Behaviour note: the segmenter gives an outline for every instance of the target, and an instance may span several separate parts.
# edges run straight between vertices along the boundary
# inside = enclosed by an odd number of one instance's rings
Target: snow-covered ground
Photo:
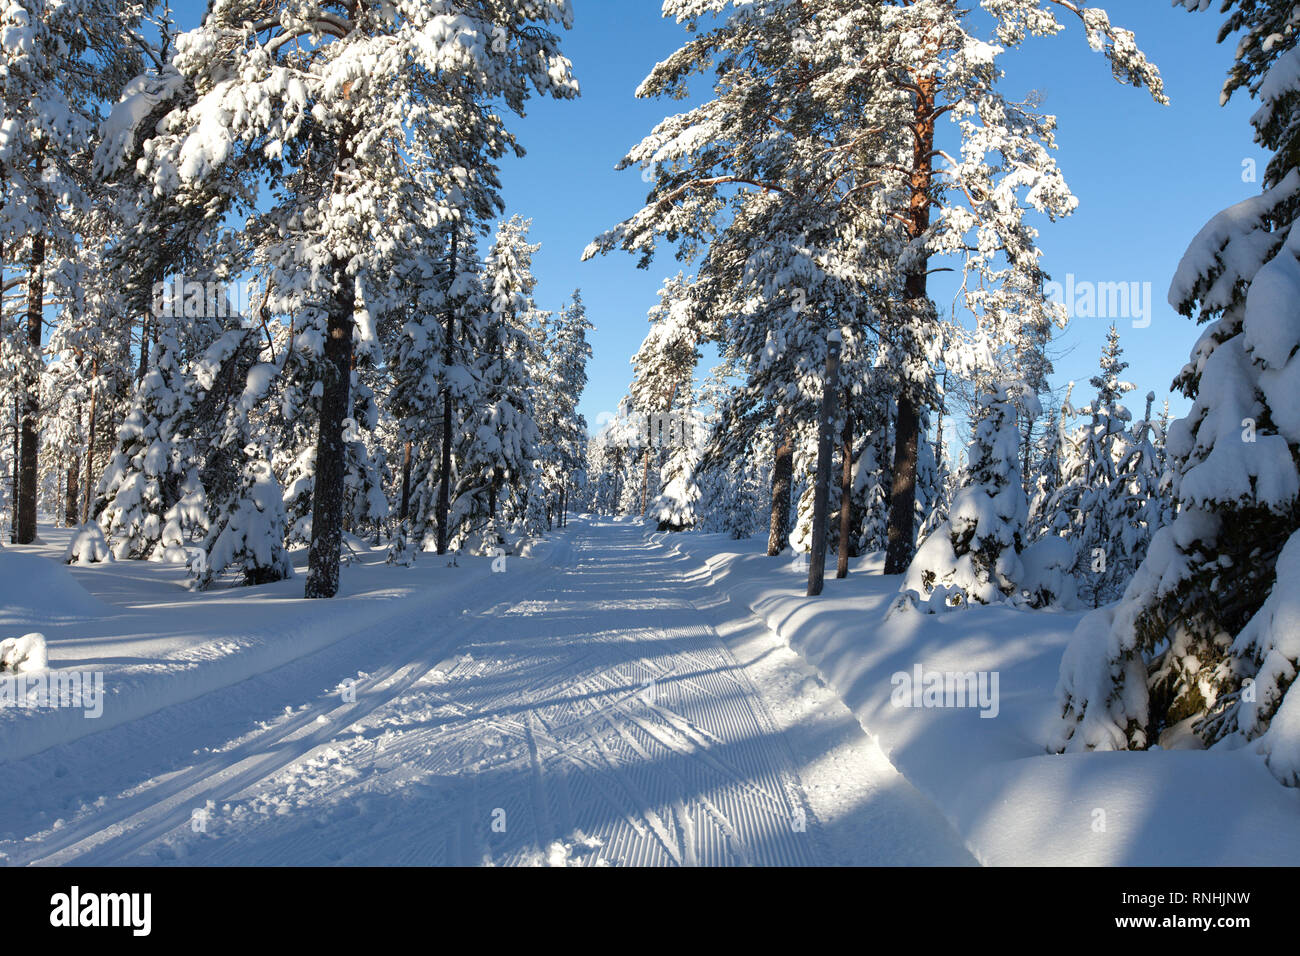
[[[569,530],[495,575],[488,560],[462,559],[458,569],[428,554],[412,569],[386,567],[378,551],[344,573],[345,596],[329,603],[300,601],[300,582],[190,596],[174,568],[135,563],[64,570],[49,559],[59,551],[58,534],[47,528],[45,558],[6,548],[11,571],[0,585],[0,637],[38,629],[48,636],[51,668],[103,671],[106,694],[102,718],[88,719],[80,710],[5,710],[0,853],[7,864],[197,864],[636,864],[970,864],[974,861],[949,823],[894,768],[807,665],[707,578],[698,561],[647,540],[638,523],[574,521]]]
[[[1251,747],[1230,751],[1192,749],[1196,739],[1187,733],[1166,741],[1164,750],[1056,755],[1045,751],[1060,716],[1055,692],[1062,652],[1081,614],[979,606],[937,616],[906,609],[888,615],[901,579],[880,574],[878,564],[866,559],[845,581],[828,578],[822,597],[805,597],[806,572],[793,569],[789,558],[766,558],[761,540],[689,535],[652,536],[707,567],[710,580],[740,606],[747,607],[818,671],[880,745],[893,765],[941,810],[977,859],[987,865],[1294,865],[1300,858],[1300,791],[1280,785]],[[998,678],[995,707],[916,706],[899,675],[915,676],[919,665],[922,675],[977,672]]]
[[[414,569],[388,567],[376,550],[345,571],[343,596],[327,603],[300,600],[301,580],[197,595],[185,591],[177,568],[137,561],[70,569],[57,564],[61,532],[43,528],[46,546],[0,551],[0,638],[37,630],[47,635],[51,672],[99,671],[105,683],[101,718],[73,709],[0,707],[0,860],[10,864],[975,864],[1289,864],[1300,858],[1300,792],[1280,786],[1250,750],[1048,755],[1058,662],[1077,615],[980,607],[937,616],[907,610],[885,615],[899,583],[866,563],[810,600],[788,559],[767,559],[759,539],[650,534],[636,521],[579,519],[498,574],[487,559],[421,557]],[[997,677],[996,698],[965,707],[899,706],[898,674],[914,675],[971,671]]]

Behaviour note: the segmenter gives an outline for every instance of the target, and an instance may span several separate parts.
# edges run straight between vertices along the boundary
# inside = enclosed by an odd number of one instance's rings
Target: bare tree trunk
[[[623,453],[621,448],[616,451],[614,469],[614,486],[611,504],[611,514],[621,515],[621,493],[623,489]]]
[[[937,468],[944,462],[943,440],[944,418],[946,413],[946,402],[948,371],[945,367],[943,374],[942,385],[937,410],[935,426],[936,430],[934,444],[934,459]]]
[[[150,351],[150,329],[149,316],[147,312],[141,317],[141,335],[140,356],[136,378],[137,383],[143,380],[148,371]]]
[[[343,439],[343,423],[348,411],[353,343],[355,292],[346,272],[346,261],[336,257],[332,265],[336,287],[327,322],[327,333],[324,349],[325,371],[320,410],[312,509],[312,529],[305,597],[309,599],[331,598],[338,594],[345,490],[345,449]]]
[[[44,291],[43,276],[46,243],[43,233],[32,236],[27,309],[28,343],[33,355],[34,366],[28,368],[25,378],[25,396],[21,426],[17,507],[17,544],[27,544],[35,541],[37,532],[37,503],[39,426],[40,354],[42,344]]]
[[[80,474],[80,459],[78,455],[74,455],[66,471],[65,506],[64,518],[66,527],[75,527],[77,523],[78,511],[78,481]]]
[[[905,392],[899,396],[896,425],[896,437],[887,538],[885,574],[901,574],[906,572],[914,552],[916,472],[919,452],[919,417],[917,409],[909,394]]]
[[[886,574],[905,574],[913,556],[915,547],[915,500],[918,460],[920,415],[913,387],[903,381],[898,392],[895,443],[885,569]],[[933,174],[933,157],[935,137],[935,112],[937,81],[933,74],[917,78],[916,85],[913,137],[914,150],[910,187],[911,193],[908,217],[908,235],[915,240],[929,230]],[[906,278],[904,293],[907,321],[914,324],[928,298],[928,258],[923,258],[915,264]]]
[[[21,415],[19,398],[16,394],[13,405],[13,420],[10,499],[10,543],[16,543],[17,537],[17,492],[19,480],[20,425]]]
[[[654,447],[652,444],[647,446],[645,453],[642,496],[641,515],[644,518],[648,510],[648,497],[650,484],[651,462]]]
[[[768,556],[778,556],[788,544],[793,470],[793,453],[792,428],[788,418],[783,416],[778,424],[777,430],[772,486],[770,530],[768,548]]]
[[[305,597],[309,599],[326,599],[336,596],[339,585],[345,489],[345,448],[343,440],[343,423],[349,411],[351,373],[353,362],[353,334],[355,303],[355,289],[347,274],[345,258],[335,256],[331,264],[334,289],[328,317],[324,354],[325,363],[318,432],[312,507],[312,526]],[[341,171],[351,166],[355,131],[349,123],[341,132],[336,170]]]
[[[854,519],[852,502],[853,482],[853,417],[848,388],[843,393],[845,413],[845,421],[841,436],[841,451],[842,463],[841,484],[839,545],[836,578],[847,578],[851,547],[850,542],[854,526]]]
[[[827,544],[829,492],[833,450],[833,421],[839,388],[839,375],[841,340],[837,332],[832,334],[829,343],[823,399],[819,420],[818,456],[815,475],[812,537],[807,596],[818,596],[823,590]]]
[[[447,552],[449,541],[450,479],[451,475],[453,410],[450,386],[443,385],[443,426],[440,483],[437,507],[437,552],[440,556]],[[453,346],[455,334],[455,316],[454,305],[449,302],[446,317],[446,338],[444,352],[444,363],[449,369],[454,359]],[[449,287],[454,283],[458,257],[458,231],[453,227],[451,238]]]
[[[402,468],[401,503],[400,502],[399,520],[406,521],[409,516],[410,492],[412,465],[412,443],[407,440],[404,445]]]
[[[1022,486],[1026,496],[1030,496],[1032,483],[1030,472],[1030,452],[1032,447],[1034,420],[1026,415],[1026,429],[1022,444]]]
[[[81,505],[81,524],[90,520],[90,510],[93,491],[93,468],[96,434],[96,421],[98,390],[98,359],[92,360],[92,386],[88,413],[84,484]]]

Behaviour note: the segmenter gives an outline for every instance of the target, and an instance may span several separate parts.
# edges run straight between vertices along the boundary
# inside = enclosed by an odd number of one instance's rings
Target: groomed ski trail
[[[832,862],[823,833],[805,795],[786,736],[698,601],[705,585],[629,522],[582,522],[560,541],[545,568],[515,560],[467,605],[420,607],[312,657],[149,718],[152,725],[172,723],[177,738],[134,770],[121,759],[134,745],[131,723],[30,760],[33,774],[63,761],[61,779],[47,781],[69,807],[67,816],[0,841],[6,863],[100,865],[398,864],[421,865],[806,865]],[[276,708],[281,715],[229,733],[254,694],[261,713]],[[354,694],[322,689],[352,678]],[[217,710],[225,718],[205,728],[198,721]]]

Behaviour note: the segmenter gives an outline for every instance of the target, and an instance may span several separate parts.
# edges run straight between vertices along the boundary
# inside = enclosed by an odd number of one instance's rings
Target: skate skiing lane
[[[545,564],[492,576],[489,586],[463,594],[459,605],[419,606],[305,658],[189,702],[0,768],[0,790],[15,813],[0,827],[0,861],[12,865],[305,864],[526,865],[810,865],[833,863],[971,863],[971,858],[944,819],[895,772],[838,701],[779,640],[712,591],[689,561],[647,541],[640,526],[624,522],[576,521]],[[339,691],[347,679],[355,679],[355,695]]]

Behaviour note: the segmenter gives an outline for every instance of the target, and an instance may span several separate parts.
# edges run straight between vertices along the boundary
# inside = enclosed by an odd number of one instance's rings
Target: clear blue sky
[[[1216,13],[1192,14],[1170,6],[1168,0],[1113,0],[1104,3],[1115,23],[1134,30],[1142,47],[1161,69],[1172,105],[1159,108],[1145,92],[1116,84],[1104,59],[1089,49],[1075,23],[1059,38],[1036,42],[1006,62],[1009,93],[1037,90],[1045,96],[1043,108],[1059,117],[1059,162],[1081,205],[1073,217],[1043,227],[1040,239],[1047,269],[1062,281],[1068,272],[1088,282],[1151,282],[1156,304],[1151,324],[1143,330],[1119,323],[1131,379],[1140,387],[1129,403],[1140,414],[1147,389],[1163,399],[1195,339],[1198,328],[1164,303],[1169,280],[1187,243],[1214,212],[1257,191],[1258,185],[1242,182],[1242,160],[1263,157],[1253,146],[1248,119],[1255,107],[1244,98],[1220,109],[1219,94],[1232,48],[1214,43],[1220,19]],[[681,268],[667,248],[647,272],[636,268],[634,257],[619,252],[582,264],[581,253],[595,236],[641,207],[647,188],[636,170],[615,173],[614,164],[667,113],[686,108],[678,101],[637,100],[632,93],[652,67],[682,44],[685,31],[661,16],[658,0],[573,0],[577,19],[564,44],[583,89],[577,102],[531,101],[528,115],[511,123],[529,154],[502,167],[508,213],[533,218],[533,239],[544,245],[535,259],[540,307],[557,310],[575,287],[581,287],[595,328],[589,386],[581,406],[590,423],[617,407],[630,379],[629,359],[643,339],[661,281]],[[1057,381],[1080,380],[1076,398],[1085,399],[1109,320],[1079,318],[1058,339]],[[182,0],[178,14],[183,28],[197,25],[203,7],[195,0]]]

